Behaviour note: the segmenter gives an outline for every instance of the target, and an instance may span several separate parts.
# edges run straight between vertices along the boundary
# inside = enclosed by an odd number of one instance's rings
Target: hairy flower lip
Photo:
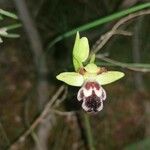
[[[82,101],[82,107],[85,111],[90,112],[98,112],[102,110],[103,108],[103,102],[106,98],[106,93],[105,91],[100,84],[93,80],[87,80],[79,90],[77,95],[77,99],[80,101]]]

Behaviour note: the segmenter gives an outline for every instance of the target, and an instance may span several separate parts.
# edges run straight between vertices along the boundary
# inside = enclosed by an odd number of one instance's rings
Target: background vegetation
[[[150,17],[150,2],[147,0],[57,0],[16,0],[11,1],[5,0],[0,0],[0,83],[0,149],[23,150],[114,150],[118,149],[133,150],[145,150],[150,149],[150,96],[149,92],[150,86],[150,57],[149,53],[150,47],[150,31],[149,27]],[[104,109],[99,113],[95,115],[85,114],[76,98],[78,88],[68,87],[62,83],[56,80],[55,76],[62,71],[71,71],[73,68],[71,56],[76,30],[80,30],[81,36],[87,36],[91,46],[91,50],[97,53],[97,57],[96,61],[100,66],[104,66],[109,70],[121,70],[127,75],[121,80],[113,84],[105,86],[108,98],[104,104]]]

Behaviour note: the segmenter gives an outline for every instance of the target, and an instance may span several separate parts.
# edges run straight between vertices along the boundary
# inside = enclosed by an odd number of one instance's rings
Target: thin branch
[[[146,67],[148,68],[144,68],[144,66],[142,67],[131,66],[131,64],[129,65],[128,63],[124,63],[111,59],[106,57],[102,55],[96,55],[96,58],[103,60],[109,63],[113,64],[117,66],[121,66],[120,67],[129,69],[134,71],[145,72],[143,73],[150,72],[150,68]]]
[[[57,109],[51,109],[50,112],[54,113],[61,116],[70,116],[75,114],[75,111],[68,111],[68,112],[56,110]]]
[[[100,49],[104,48],[103,47],[109,40],[113,35],[118,34],[118,31],[120,30],[118,30],[120,26],[124,24],[130,20],[137,17],[144,15],[146,15],[150,14],[150,10],[142,10],[144,11],[137,12],[129,15],[121,19],[113,26],[111,30],[102,36],[97,41],[94,45],[92,49],[90,57],[93,53],[97,53]]]
[[[64,93],[61,97],[61,98],[58,99],[55,103],[53,107],[54,108],[58,107],[60,104],[61,103],[67,98],[68,90],[68,88],[69,87],[65,86]]]
[[[28,8],[25,0],[13,0],[19,15],[20,19],[21,20],[28,39],[33,55],[34,62],[37,73],[37,98],[38,108],[40,112],[43,108],[48,99],[48,92],[49,84],[47,80],[47,77],[48,69],[45,57],[47,56],[40,57],[43,55],[43,47],[41,39],[38,31]],[[44,118],[43,122],[44,123],[40,125],[37,132],[37,136],[39,139],[41,145],[39,148],[39,143],[35,143],[36,150],[40,150],[40,147],[42,147],[42,150],[47,150],[47,143],[48,137],[50,132],[49,132],[52,127],[52,125],[54,121],[49,119],[50,118],[55,117],[50,115],[46,117],[48,118]]]
[[[142,42],[140,38],[141,36],[141,32],[143,24],[143,16],[141,17],[139,17],[136,24],[135,24],[134,28],[134,32],[132,42],[132,54],[133,62],[136,63],[140,63],[141,59],[141,52],[140,54],[141,46],[141,42]],[[134,81],[135,87],[137,90],[143,92],[141,91],[145,91],[145,89],[143,77],[141,73],[139,72],[138,72],[134,74]]]
[[[132,34],[132,33],[127,31],[121,30],[112,30],[108,32],[101,36],[99,40],[97,40],[93,47],[91,51],[92,55],[94,53],[97,53],[110,39],[113,35],[120,35],[131,36]]]
[[[41,123],[43,119],[47,116],[51,107],[58,98],[63,92],[65,88],[65,86],[61,86],[56,92],[47,104],[42,112],[32,124],[29,128],[29,129],[24,132],[17,140],[16,142],[11,145],[9,149],[11,150],[15,150],[15,149],[18,144],[23,142],[27,137],[28,136],[29,136],[34,129],[40,124],[38,123]]]

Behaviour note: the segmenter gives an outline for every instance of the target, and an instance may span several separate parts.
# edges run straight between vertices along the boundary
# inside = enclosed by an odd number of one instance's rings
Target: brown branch
[[[54,103],[59,97],[63,92],[65,88],[65,86],[61,86],[56,92],[50,100],[46,105],[43,111],[42,112],[37,118],[31,125],[28,130],[25,131],[16,141],[16,142],[11,145],[9,149],[12,150],[16,150],[16,148],[18,145],[19,144],[23,142],[27,137],[28,136],[29,136],[34,129],[40,124],[38,123],[41,123],[43,119],[47,116],[49,112],[51,107]]]
[[[93,53],[97,53],[99,50],[103,48],[103,47],[109,40],[113,35],[118,34],[115,32],[118,32],[119,27],[127,22],[132,19],[140,16],[150,14],[150,10],[142,10],[144,11],[137,12],[129,15],[121,19],[113,26],[111,30],[99,38],[93,46],[91,51],[91,55],[90,55],[91,57]]]
[[[37,73],[37,98],[38,108],[40,112],[43,108],[48,99],[48,95],[49,84],[47,80],[48,67],[47,66],[45,56],[46,55],[42,56],[43,52],[43,46],[38,31],[28,8],[25,0],[14,0],[15,5],[23,25],[25,32],[26,32],[27,38],[33,54],[34,63]],[[48,137],[50,132],[49,132],[52,127],[54,120],[51,119],[55,116],[53,116],[49,114],[43,121],[43,124],[40,125],[37,132],[37,136],[40,142],[40,147],[39,144],[35,142],[35,144],[36,150],[40,150],[40,148],[41,146],[43,150],[47,150],[47,143]]]
[[[142,72],[147,73],[145,72],[150,72],[150,69],[146,68],[142,67],[144,68],[140,67],[133,67],[125,63],[114,60],[106,57],[102,55],[96,55],[96,58],[103,60],[109,63],[113,64],[117,66],[119,66],[123,68],[127,68],[127,69],[135,71]]]
[[[75,115],[75,111],[68,111],[68,112],[56,110],[57,109],[51,109],[50,112],[54,113],[61,116],[68,116]]]
[[[136,63],[140,63],[141,59],[141,52],[140,54],[141,46],[141,42],[142,42],[140,38],[141,37],[141,33],[140,35],[142,29],[143,23],[143,16],[141,17],[139,17],[136,24],[135,24],[134,28],[134,32],[132,40],[132,54],[133,62]],[[145,91],[145,88],[142,74],[139,72],[138,72],[134,74],[134,81],[135,87],[137,90],[142,92]]]

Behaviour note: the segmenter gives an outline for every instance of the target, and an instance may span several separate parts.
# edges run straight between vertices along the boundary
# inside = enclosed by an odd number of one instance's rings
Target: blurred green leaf
[[[16,24],[9,25],[7,26],[2,27],[7,29],[7,31],[12,30],[18,28],[22,26],[20,23],[16,23]]]
[[[6,35],[1,35],[1,36],[9,38],[17,38],[21,36],[18,34],[13,33],[9,33]]]
[[[141,4],[140,4],[136,6],[134,6],[125,10],[112,14],[102,18],[98,19],[94,21],[81,26],[76,28],[61,35],[57,37],[49,43],[48,48],[49,49],[55,44],[60,41],[64,39],[65,38],[69,37],[74,34],[78,31],[85,31],[89,29],[91,29],[98,26],[103,24],[117,19],[127,15],[143,9],[148,8],[150,7],[150,2],[145,3]]]
[[[0,14],[1,14],[8,17],[15,19],[18,19],[18,17],[13,13],[6,11],[2,9],[0,9]]]

